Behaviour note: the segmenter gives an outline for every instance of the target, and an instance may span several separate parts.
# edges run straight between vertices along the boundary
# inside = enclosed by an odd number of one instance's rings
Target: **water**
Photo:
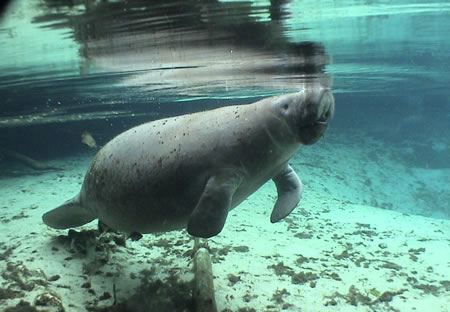
[[[301,204],[284,225],[265,223],[271,210],[265,207],[255,215],[253,208],[273,200],[276,191],[267,186],[231,213],[220,239],[210,242],[211,248],[229,249],[230,254],[224,262],[214,259],[217,306],[235,311],[242,307],[274,311],[287,302],[285,309],[307,309],[333,311],[368,311],[393,308],[409,312],[412,303],[419,310],[433,301],[435,311],[444,311],[448,305],[448,262],[435,260],[450,258],[448,244],[450,209],[450,101],[450,3],[422,1],[184,1],[96,1],[81,3],[70,1],[11,1],[2,13],[0,21],[0,217],[2,224],[0,263],[2,270],[34,256],[28,251],[37,245],[46,255],[32,261],[31,267],[64,276],[60,264],[51,264],[51,238],[66,233],[50,230],[42,224],[40,216],[77,193],[89,163],[98,150],[81,143],[81,136],[86,130],[101,147],[116,135],[146,121],[230,105],[251,103],[265,97],[293,92],[317,83],[332,87],[336,103],[336,113],[324,138],[313,146],[302,148],[290,162],[303,181],[305,190]],[[321,277],[314,286],[296,290],[291,282],[292,268],[299,254],[308,259],[311,272]],[[108,257],[108,264],[115,283],[130,283],[123,273],[140,275],[142,267],[125,269]],[[133,245],[136,254],[149,257],[140,246],[153,246],[151,252],[166,244],[173,249],[189,244],[189,239],[176,245],[158,243],[160,236],[145,235],[146,243]],[[335,267],[348,265],[358,271],[354,279],[342,271],[336,271],[341,280],[329,278],[331,272],[313,268],[313,263]],[[45,166],[62,168],[64,170],[35,170],[10,151],[33,158]],[[395,262],[403,268],[391,271],[391,279],[377,276],[379,269],[375,263]],[[85,293],[78,291],[58,293],[65,307],[81,298]],[[403,290],[383,307],[376,292]],[[277,261],[261,268],[244,266],[252,258],[267,261],[268,254]],[[283,233],[264,249],[257,241],[274,233]],[[283,241],[312,236],[301,240],[302,250],[294,250]],[[358,291],[371,298],[354,306],[351,299]],[[93,289],[103,292],[101,278],[92,276]],[[235,244],[249,246],[250,250],[242,259]],[[276,282],[265,283],[263,271],[277,275]],[[1,307],[14,306],[20,300],[13,296]],[[189,267],[175,259],[168,267]],[[234,264],[246,269],[246,276],[233,269]],[[386,260],[374,259],[381,247]],[[73,272],[81,272],[82,261],[73,265]],[[71,309],[82,311],[89,303],[81,303]],[[169,241],[179,239],[175,232],[167,234]],[[75,251],[65,252],[59,251],[62,260]],[[119,301],[133,295],[119,292]],[[37,295],[27,289],[27,301]],[[64,284],[78,283],[65,276]],[[350,234],[360,231],[360,241]],[[338,257],[343,250],[349,254],[343,259]],[[335,244],[327,242],[327,237],[334,237]],[[14,285],[4,276],[5,285]],[[365,264],[368,272],[358,272]],[[237,282],[229,274],[241,276]],[[243,299],[229,300],[228,295]]]

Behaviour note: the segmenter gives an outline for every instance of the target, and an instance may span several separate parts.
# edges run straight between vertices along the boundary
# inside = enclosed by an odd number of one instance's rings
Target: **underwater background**
[[[42,224],[41,215],[78,193],[85,173],[97,150],[116,135],[143,122],[230,105],[252,103],[265,97],[298,91],[312,82],[332,88],[337,110],[324,137],[315,145],[302,147],[290,162],[304,182],[304,197],[295,211],[281,223],[270,224],[269,217],[277,191],[270,182],[231,212],[222,234],[206,241],[213,261],[215,295],[219,311],[450,311],[450,3],[446,1],[303,1],[133,0],[125,1],[19,0],[3,5],[0,18],[0,246],[0,311],[15,311],[196,311],[191,301],[192,259],[190,255],[194,242],[185,231],[145,235],[140,241],[122,241],[119,234],[101,235],[94,223],[69,231],[53,230]]]

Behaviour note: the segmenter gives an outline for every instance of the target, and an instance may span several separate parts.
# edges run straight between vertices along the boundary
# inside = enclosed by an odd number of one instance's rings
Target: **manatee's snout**
[[[331,91],[329,89],[321,88],[316,88],[306,91],[305,101],[302,107],[302,112],[299,124],[299,136],[301,144],[309,145],[318,141],[323,135],[327,129],[329,120],[333,117],[335,107],[334,102],[334,98]]]

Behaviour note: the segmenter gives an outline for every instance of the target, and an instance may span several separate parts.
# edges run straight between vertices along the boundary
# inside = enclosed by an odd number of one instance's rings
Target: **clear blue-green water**
[[[4,147],[37,157],[55,157],[80,151],[79,136],[85,129],[95,134],[102,145],[116,134],[145,121],[237,103],[249,103],[266,96],[300,90],[306,81],[318,81],[332,86],[336,99],[336,113],[328,133],[358,132],[363,136],[372,136],[379,139],[410,167],[447,170],[450,166],[449,149],[450,121],[449,95],[450,75],[450,4],[446,2],[412,1],[282,1],[272,4],[267,1],[242,2],[230,1],[206,3],[166,1],[134,1],[86,5],[60,1],[12,1],[3,9],[0,32],[0,87],[2,98],[0,105],[0,136]],[[443,216],[448,215],[448,203],[443,204]]]
[[[7,230],[14,230],[14,224],[6,222],[10,207],[32,205],[27,183],[42,175],[49,194],[57,193],[45,174],[62,183],[64,173],[34,170],[19,158],[11,155],[11,151],[30,157],[40,162],[66,168],[78,181],[67,184],[67,194],[59,194],[59,201],[69,199],[77,192],[87,165],[96,151],[82,143],[80,137],[87,130],[101,147],[119,133],[144,122],[229,105],[251,103],[268,96],[294,92],[317,83],[332,88],[336,104],[336,111],[323,140],[301,152],[290,162],[304,180],[306,204],[316,204],[312,198],[327,198],[345,205],[363,205],[441,221],[450,219],[450,5],[447,1],[355,1],[308,0],[278,1],[179,1],[171,0],[85,1],[46,0],[34,1],[11,1],[2,8],[0,20],[0,178],[2,183],[11,187],[0,196],[1,219]],[[41,213],[56,206],[54,201],[49,208],[43,204],[48,198],[42,197],[36,219],[39,223]],[[3,238],[0,247],[7,251],[8,241]],[[15,184],[22,194],[13,196]],[[448,281],[442,281],[443,286],[448,294]],[[437,297],[443,294],[426,288]],[[448,233],[434,228],[432,233]],[[435,239],[421,237],[421,242]]]

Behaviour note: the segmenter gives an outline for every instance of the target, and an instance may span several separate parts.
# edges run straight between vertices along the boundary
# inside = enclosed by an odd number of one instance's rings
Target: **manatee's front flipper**
[[[187,230],[189,234],[198,237],[208,238],[216,235],[222,230],[229,210],[231,205],[233,195],[241,182],[241,176],[234,170],[230,169],[221,171],[219,173],[209,177],[202,194],[188,221]]]
[[[98,217],[81,205],[79,194],[78,195],[62,204],[62,205],[44,214],[42,218],[44,223],[53,228],[58,229],[64,229],[81,226],[97,218]]]
[[[286,167],[273,177],[278,193],[278,197],[271,215],[271,222],[274,223],[279,221],[291,213],[294,208],[296,207],[302,196],[302,189],[303,191],[302,183],[300,179],[290,165],[286,163]]]

